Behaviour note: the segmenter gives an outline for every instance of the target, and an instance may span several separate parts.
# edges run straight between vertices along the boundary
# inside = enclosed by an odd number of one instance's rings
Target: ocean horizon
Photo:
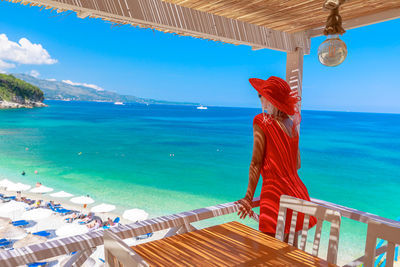
[[[195,106],[180,106],[129,104],[122,106],[104,102],[46,101],[48,108],[0,110],[0,176],[32,185],[38,181],[45,185],[77,195],[90,195],[98,204],[103,202],[117,205],[119,211],[128,208],[142,208],[152,217],[191,210],[237,200],[243,197],[246,191],[253,143],[252,128],[253,117],[262,111],[258,108],[209,107],[208,110],[197,110]],[[300,137],[301,165],[299,175],[307,187],[311,197],[339,204],[392,219],[400,217],[400,203],[397,196],[400,191],[400,122],[400,114],[393,114],[303,110]],[[340,244],[340,250],[352,249],[352,254],[362,253],[367,225],[343,220]],[[221,218],[211,219],[213,223],[232,220],[241,220],[234,214]],[[241,222],[257,229],[257,224],[249,218]],[[255,196],[259,194],[262,183],[260,179]],[[27,175],[21,176],[23,170]],[[353,246],[359,243],[360,247]]]

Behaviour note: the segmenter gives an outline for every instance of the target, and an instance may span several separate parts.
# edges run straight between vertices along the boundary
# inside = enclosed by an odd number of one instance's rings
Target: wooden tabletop
[[[278,266],[328,266],[332,267],[336,266],[287,244],[254,229],[235,221],[202,229],[179,235],[176,235],[162,239],[131,247],[151,266]]]

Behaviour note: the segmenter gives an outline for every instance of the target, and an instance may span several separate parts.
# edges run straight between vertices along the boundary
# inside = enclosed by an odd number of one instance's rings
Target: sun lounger
[[[25,220],[19,220],[17,221],[12,221],[12,224],[16,224],[27,221]]]
[[[64,215],[70,213],[71,213],[74,211],[62,208],[56,208],[56,212]]]
[[[113,222],[116,224],[120,222],[120,217],[116,217]]]
[[[45,266],[49,263],[46,262],[33,262],[35,263],[31,263],[26,266],[31,267]]]
[[[60,206],[61,207],[55,207],[52,205],[48,205],[48,208],[49,206],[51,210],[57,213],[63,214],[63,215],[73,212],[72,210],[65,209]]]
[[[7,240],[5,242],[1,242],[0,244],[0,248],[4,248],[12,244],[11,243],[11,242]]]
[[[18,221],[14,221],[12,222],[13,226],[25,226],[29,224],[29,222],[25,220],[22,220]]]
[[[49,232],[45,231],[38,231],[40,232],[36,232],[32,234],[44,237],[47,237],[51,234]]]
[[[16,198],[16,196],[4,196],[4,194],[2,198],[1,196],[1,200],[4,202],[8,202],[12,200],[15,200]]]
[[[0,239],[0,243],[6,242],[8,240],[6,239],[2,238],[4,239]]]
[[[94,220],[92,219],[90,219],[86,221],[82,221],[78,222],[78,224],[83,225],[90,223]]]
[[[149,238],[153,235],[152,231],[151,233],[149,233],[142,235],[136,237],[136,240],[140,240]]]

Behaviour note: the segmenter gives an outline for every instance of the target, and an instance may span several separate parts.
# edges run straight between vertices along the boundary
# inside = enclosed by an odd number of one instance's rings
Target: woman
[[[252,86],[257,90],[262,106],[263,112],[255,116],[253,124],[254,139],[252,160],[250,165],[249,182],[246,194],[244,198],[237,201],[240,205],[238,214],[242,220],[248,215],[250,216],[254,215],[251,205],[255,190],[261,173],[263,181],[260,198],[259,230],[271,236],[275,236],[279,206],[280,196],[284,194],[289,195],[306,200],[310,200],[308,193],[306,188],[298,176],[297,171],[300,167],[299,138],[297,127],[300,121],[300,117],[297,105],[299,98],[296,91],[291,91],[290,87],[287,82],[280,78],[272,76],[266,80],[254,78],[249,80]],[[296,232],[302,229],[304,214],[299,214],[296,226]],[[290,223],[292,211],[288,211],[285,229],[285,233],[289,233]],[[310,220],[309,227],[311,227],[317,222],[313,216]],[[292,120],[289,116],[294,116]]]

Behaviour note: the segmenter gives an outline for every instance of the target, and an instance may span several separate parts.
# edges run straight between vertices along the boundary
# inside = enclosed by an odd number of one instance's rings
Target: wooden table
[[[151,266],[275,266],[328,266],[332,267],[336,266],[287,244],[254,229],[235,221],[202,229],[179,235],[169,237],[151,242],[131,247]]]

